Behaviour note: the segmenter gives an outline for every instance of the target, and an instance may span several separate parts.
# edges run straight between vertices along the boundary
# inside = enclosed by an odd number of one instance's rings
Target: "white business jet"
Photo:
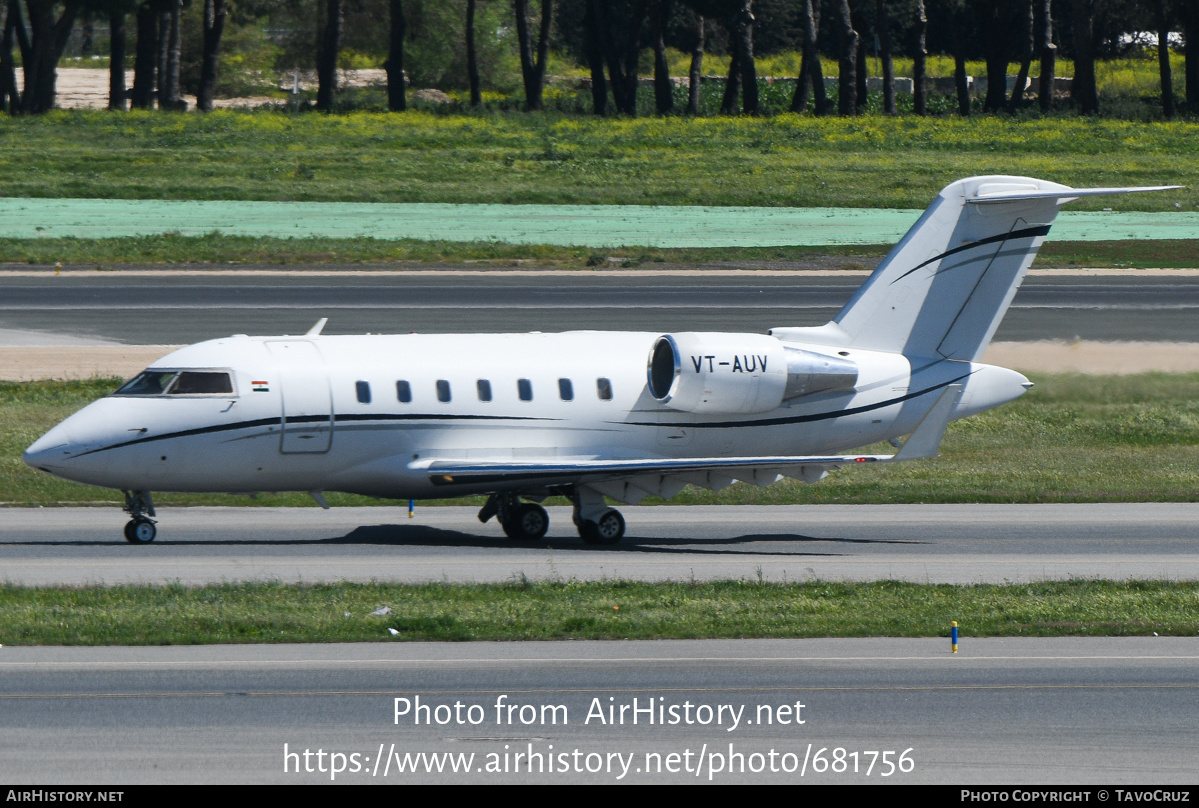
[[[1021,373],[978,363],[1062,204],[1083,196],[1168,188],[1076,189],[1031,178],[986,175],[948,185],[833,320],[822,327],[776,327],[767,334],[572,331],[566,333],[324,336],[323,320],[299,338],[235,336],[203,342],[169,354],[112,394],[68,418],[26,449],[25,463],[60,477],[125,491],[128,542],[149,543],[157,536],[151,492],[308,492],[324,507],[325,490],[399,499],[489,495],[479,519],[495,518],[513,540],[538,540],[546,534],[549,516],[538,503],[551,494],[569,497],[579,535],[590,544],[616,544],[626,531],[624,519],[605,499],[634,504],[650,494],[671,498],[689,484],[718,491],[738,480],[764,487],[786,476],[813,484],[840,466],[934,457],[948,422],[1010,402],[1032,385]],[[909,436],[895,455],[851,454],[852,448]]]

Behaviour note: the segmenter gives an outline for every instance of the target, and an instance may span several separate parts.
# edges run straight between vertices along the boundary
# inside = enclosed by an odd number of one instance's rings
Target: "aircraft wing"
[[[846,454],[840,455],[621,459],[553,458],[512,461],[437,459],[419,461],[434,485],[487,484],[509,485],[515,483],[547,485],[584,484],[621,501],[633,503],[650,494],[671,498],[689,484],[718,491],[738,480],[765,487],[786,475],[812,484],[840,466],[859,463],[894,462],[937,456],[939,444],[954,409],[962,394],[962,385],[954,384],[944,391],[895,455]]]

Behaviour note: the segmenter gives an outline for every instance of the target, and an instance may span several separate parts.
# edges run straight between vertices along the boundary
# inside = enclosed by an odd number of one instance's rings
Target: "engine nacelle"
[[[655,343],[647,363],[650,395],[670,408],[687,412],[736,414],[768,412],[780,406],[784,400],[831,390],[852,388],[857,382],[857,367],[848,360],[788,347],[774,337],[750,334],[706,333],[663,334]]]

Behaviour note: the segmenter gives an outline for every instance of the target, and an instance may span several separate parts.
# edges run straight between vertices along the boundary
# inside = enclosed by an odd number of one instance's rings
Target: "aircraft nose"
[[[22,459],[29,466],[47,471],[51,471],[59,467],[64,459],[68,458],[72,453],[74,447],[69,433],[65,426],[60,424],[52,429],[32,444],[24,451]]]

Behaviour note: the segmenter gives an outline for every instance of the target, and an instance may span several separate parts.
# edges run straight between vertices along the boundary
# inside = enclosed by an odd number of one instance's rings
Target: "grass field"
[[[4,645],[165,645],[213,643],[508,640],[856,637],[947,637],[951,621],[958,621],[963,637],[1095,635],[1102,636],[1193,635],[1199,632],[1199,583],[1078,581],[1017,585],[919,585],[891,581],[849,584],[816,581],[787,584],[748,581],[658,583],[565,581],[475,585],[336,584],[332,585],[228,584],[191,589],[180,586],[34,589],[0,586],[0,642]],[[391,615],[371,616],[380,606],[390,606]]]
[[[1193,501],[1199,497],[1199,374],[1147,374],[1130,376],[1032,376],[1037,385],[1024,397],[996,410],[953,423],[948,430],[939,459],[891,466],[842,469],[815,486],[785,480],[765,489],[739,484],[717,493],[690,487],[671,502],[682,504],[900,503]],[[119,501],[119,493],[63,481],[23,465],[20,452],[59,420],[120,384],[118,379],[75,382],[1,383],[0,393],[0,501],[21,506]],[[155,497],[159,504],[313,505],[305,494],[264,495],[252,501],[246,497],[160,494]],[[328,494],[332,505],[379,504],[377,500],[350,495]],[[890,454],[893,450],[883,443],[870,450]]]
[[[354,267],[369,266],[403,269],[405,265],[457,265],[469,262],[492,266],[533,266],[583,269],[600,268],[667,268],[712,263],[750,267],[783,262],[797,268],[807,266],[832,267],[846,269],[871,269],[889,252],[891,245],[683,248],[622,247],[597,249],[490,242],[307,238],[303,239],[261,238],[212,234],[196,237],[167,234],[129,238],[89,239],[70,238],[0,239],[0,263],[115,270],[125,267],[187,265],[189,269],[229,269],[231,265]],[[1061,267],[1195,268],[1199,263],[1199,242],[1188,240],[1046,242],[1038,252],[1034,268]]]
[[[1078,186],[1183,184],[1183,191],[1129,197],[1125,209],[1191,211],[1199,204],[1199,122],[1147,123],[1067,117],[1020,121],[1003,115],[972,118],[815,118],[787,114],[765,118],[681,118],[597,119],[556,114],[493,113],[441,115],[418,111],[404,114],[290,115],[280,112],[216,112],[205,114],[77,112],[0,119],[0,169],[5,197],[51,197],[440,202],[670,204],[923,208],[942,186],[960,177],[990,173],[1031,175]],[[1103,199],[1083,199],[1075,209],[1099,209],[1112,204]]]

